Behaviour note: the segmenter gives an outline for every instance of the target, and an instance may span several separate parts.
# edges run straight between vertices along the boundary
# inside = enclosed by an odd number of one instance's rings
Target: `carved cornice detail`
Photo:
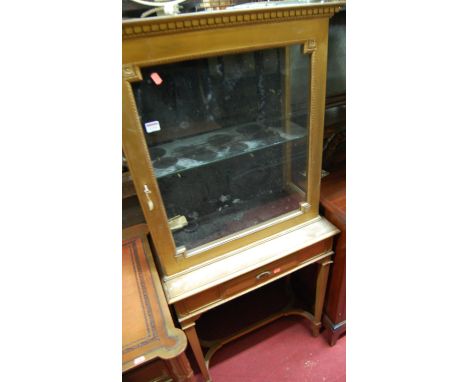
[[[309,40],[307,41],[306,41],[303,47],[303,53],[305,54],[309,54],[315,51],[317,46],[315,40]]]
[[[142,80],[142,77],[141,72],[139,67],[131,64],[127,64],[122,66],[122,75],[123,79],[131,82],[133,81]]]
[[[130,21],[124,22],[122,26],[122,31],[123,39],[128,39],[151,35],[157,35],[207,29],[226,27],[232,27],[238,25],[268,23],[282,21],[289,21],[297,19],[321,17],[331,17],[343,8],[344,4],[335,3],[333,4],[318,4],[311,6],[297,6],[293,8],[276,8],[248,10],[231,12],[233,11],[211,13],[210,12],[184,16],[156,18],[146,20]]]

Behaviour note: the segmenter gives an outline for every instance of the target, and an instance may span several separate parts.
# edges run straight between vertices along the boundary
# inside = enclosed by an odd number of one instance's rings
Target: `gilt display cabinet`
[[[153,244],[167,299],[175,308],[181,326],[185,331],[205,378],[209,379],[193,328],[196,317],[210,308],[314,262],[321,263],[313,322],[319,326],[333,237],[340,231],[319,214],[319,207],[329,18],[345,6],[341,1],[302,1],[298,2],[267,2],[229,9],[123,21],[122,95],[123,99],[123,149],[129,171]]]

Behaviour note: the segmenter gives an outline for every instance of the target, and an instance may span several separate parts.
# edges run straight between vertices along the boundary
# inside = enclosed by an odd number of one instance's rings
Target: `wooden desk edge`
[[[126,362],[122,364],[122,373],[126,372],[137,367],[144,365],[158,358],[165,360],[169,360],[178,356],[184,352],[187,346],[187,339],[182,329],[175,328],[167,331],[172,336],[177,337],[177,345],[167,348],[168,347],[163,348],[159,347],[158,349],[149,351],[144,354],[145,359],[141,363],[135,364],[134,360]]]
[[[176,357],[183,353],[187,345],[187,339],[184,332],[180,329],[174,326],[161,284],[159,276],[157,272],[147,238],[148,229],[146,224],[140,224],[127,228],[122,231],[122,242],[125,243],[137,239],[141,240],[144,251],[144,256],[147,257],[149,266],[156,290],[157,295],[165,301],[159,303],[162,315],[161,319],[165,320],[167,324],[165,327],[167,336],[175,339],[175,344],[171,346],[159,346],[140,355],[140,356],[124,362],[122,362],[122,372],[126,372],[134,368],[145,364],[157,358],[168,360]],[[141,363],[135,363],[135,359],[138,359],[143,357]]]

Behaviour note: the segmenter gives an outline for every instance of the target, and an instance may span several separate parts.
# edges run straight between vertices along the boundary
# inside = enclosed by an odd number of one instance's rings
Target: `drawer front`
[[[213,304],[219,305],[225,299],[230,299],[236,296],[256,288],[293,270],[312,258],[332,249],[333,238],[329,238],[309,247],[259,268],[214,287],[176,303],[174,305],[179,317],[195,314],[199,311]]]
[[[229,298],[234,296],[237,294],[241,294],[251,289],[262,285],[273,279],[275,279],[299,266],[304,262],[315,256],[327,251],[331,249],[332,245],[332,239],[330,238],[298,252],[259,268],[244,275],[240,276],[221,285],[222,295],[223,298]]]

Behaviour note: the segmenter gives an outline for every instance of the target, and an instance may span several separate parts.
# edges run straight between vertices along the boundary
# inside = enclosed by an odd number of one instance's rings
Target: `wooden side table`
[[[337,340],[346,330],[346,175],[345,168],[341,168],[322,179],[320,203],[325,217],[337,227],[342,232],[338,235],[334,245],[335,253],[334,263],[331,270],[331,275],[328,288],[325,306],[324,318],[325,334],[328,338],[330,345],[333,346]]]
[[[165,360],[165,366],[174,381],[195,381],[194,374],[184,353],[187,343],[186,338],[182,330],[175,328],[169,310],[147,239],[147,225],[139,225],[123,230],[122,259],[122,331],[122,356],[123,380],[144,382],[139,376],[136,380],[135,374],[141,375],[141,369],[147,367],[153,361],[159,358]],[[154,376],[150,380],[154,380]]]
[[[319,217],[299,228],[269,240],[234,253],[224,259],[173,277],[167,277],[162,281],[169,303],[174,305],[180,325],[185,332],[205,381],[211,381],[209,370],[209,362],[214,353],[225,344],[282,316],[293,315],[300,315],[310,320],[312,335],[318,336],[322,321],[322,313],[328,277],[328,271],[331,264],[333,237],[340,231],[326,219]],[[230,336],[213,342],[204,354],[196,329],[196,322],[202,314],[218,306],[314,263],[319,265],[316,281],[315,304],[313,313],[300,309],[285,309],[264,320]]]

